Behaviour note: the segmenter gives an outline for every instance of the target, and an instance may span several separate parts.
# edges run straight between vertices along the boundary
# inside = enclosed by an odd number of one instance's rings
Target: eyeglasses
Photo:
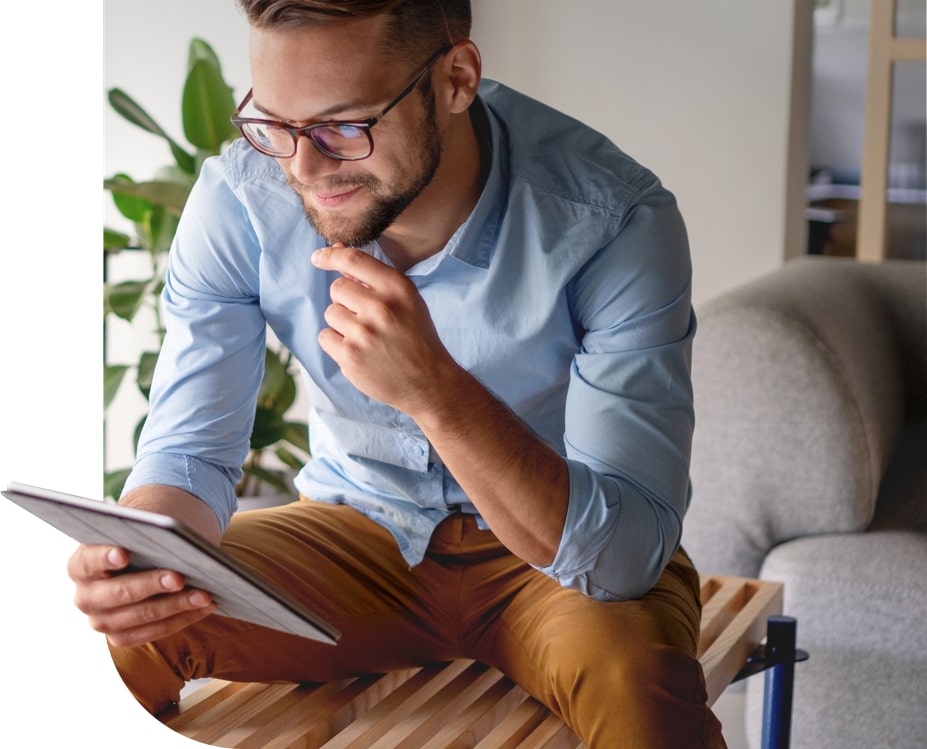
[[[439,58],[451,49],[451,45],[446,45],[436,52],[403,90],[375,116],[362,121],[334,121],[322,122],[302,127],[293,127],[279,121],[239,116],[241,112],[252,99],[254,90],[250,90],[231,117],[231,121],[240,131],[246,140],[259,152],[275,158],[289,158],[296,154],[298,138],[305,135],[321,153],[336,160],[355,161],[367,158],[373,153],[373,141],[371,130],[385,115],[411,93]]]

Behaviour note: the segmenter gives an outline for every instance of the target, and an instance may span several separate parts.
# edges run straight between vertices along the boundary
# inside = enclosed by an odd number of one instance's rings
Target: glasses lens
[[[292,136],[285,130],[268,123],[249,123],[242,124],[242,132],[255,147],[266,154],[274,156],[287,157],[293,154],[294,148],[294,141]]]
[[[309,131],[309,135],[316,145],[325,153],[336,158],[352,160],[365,158],[372,152],[372,143],[369,132],[369,128],[340,123],[331,123],[314,127]]]

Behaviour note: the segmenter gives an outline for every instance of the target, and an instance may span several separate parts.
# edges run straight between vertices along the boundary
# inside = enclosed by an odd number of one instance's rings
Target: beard
[[[287,182],[300,197],[306,218],[315,230],[330,244],[341,243],[354,247],[362,247],[376,240],[391,225],[431,182],[440,164],[443,151],[443,140],[437,127],[435,97],[432,90],[424,94],[424,113],[410,148],[410,158],[419,157],[387,183],[370,174],[328,179],[324,184],[326,191],[364,187],[372,197],[372,203],[360,217],[352,218],[330,211],[318,210],[303,194],[308,189],[287,172]]]

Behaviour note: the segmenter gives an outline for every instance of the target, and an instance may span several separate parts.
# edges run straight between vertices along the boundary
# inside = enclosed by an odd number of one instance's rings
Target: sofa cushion
[[[797,646],[809,652],[809,660],[796,666],[792,737],[792,749],[836,749],[882,747],[913,749],[920,747],[927,732],[927,712],[924,708],[924,687],[927,676],[927,534],[910,531],[875,531],[870,533],[808,537],[773,548],[761,570],[762,578],[784,582],[784,612],[797,618]],[[752,747],[760,746],[757,729],[761,722],[763,679],[749,681],[747,691],[748,736]]]
[[[682,541],[700,569],[717,574],[756,575],[768,550],[778,543],[808,534],[862,531],[872,522],[879,486],[902,428],[905,413],[904,376],[894,324],[899,324],[883,305],[881,290],[870,282],[871,266],[837,258],[796,258],[777,271],[719,297],[698,310],[700,323],[693,354],[696,423],[692,457],[693,496]]]

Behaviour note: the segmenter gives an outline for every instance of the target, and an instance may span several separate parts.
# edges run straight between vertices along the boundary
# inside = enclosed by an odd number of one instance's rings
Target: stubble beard
[[[329,244],[342,243],[349,246],[362,247],[374,241],[393,224],[396,220],[431,182],[440,164],[443,152],[443,140],[436,124],[435,97],[431,90],[424,94],[424,113],[412,145],[413,152],[420,155],[419,160],[403,170],[388,184],[370,174],[342,178],[334,177],[325,181],[324,188],[328,193],[342,188],[349,190],[358,187],[365,189],[372,197],[372,204],[361,216],[354,218],[339,214],[337,210],[328,211],[320,210],[311,204],[307,187],[296,180],[291,173],[287,173],[287,182],[301,199],[305,215],[311,225]]]

